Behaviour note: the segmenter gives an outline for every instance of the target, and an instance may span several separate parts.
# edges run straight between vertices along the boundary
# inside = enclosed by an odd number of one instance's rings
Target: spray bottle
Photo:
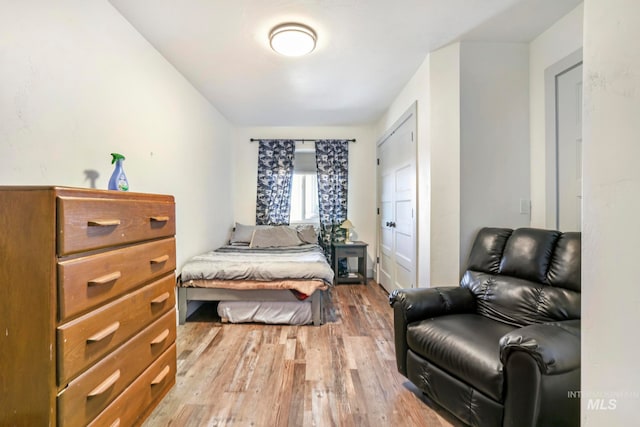
[[[111,153],[112,157],[112,164],[116,164],[114,171],[110,179],[108,187],[109,190],[128,191],[129,189],[129,185],[124,170],[122,166],[122,161],[126,159],[124,156],[118,153]]]

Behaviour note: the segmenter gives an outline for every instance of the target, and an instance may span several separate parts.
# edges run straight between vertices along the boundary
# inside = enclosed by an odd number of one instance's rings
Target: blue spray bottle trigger
[[[116,164],[114,171],[110,179],[108,189],[110,190],[125,191],[129,191],[129,184],[122,165],[122,161],[126,159],[124,156],[118,153],[111,153],[112,157],[112,164]]]

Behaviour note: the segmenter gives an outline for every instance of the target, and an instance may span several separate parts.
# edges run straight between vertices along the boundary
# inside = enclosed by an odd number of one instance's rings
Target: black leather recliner
[[[581,234],[529,228],[514,229],[484,228],[477,235],[460,286],[433,288],[396,290],[391,293],[390,302],[393,308],[396,357],[398,370],[429,397],[469,426],[577,426],[580,422],[580,401],[577,397],[580,386]]]

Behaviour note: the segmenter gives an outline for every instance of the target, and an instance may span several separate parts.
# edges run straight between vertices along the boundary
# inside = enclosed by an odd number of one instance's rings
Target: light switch
[[[530,212],[530,200],[528,199],[520,199],[520,214],[529,214]]]

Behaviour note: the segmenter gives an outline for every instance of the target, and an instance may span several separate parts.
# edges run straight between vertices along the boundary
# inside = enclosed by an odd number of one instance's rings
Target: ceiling
[[[579,4],[580,0],[209,0],[110,0],[114,7],[233,124],[241,126],[331,126],[369,124],[378,119],[413,75],[428,53],[456,40],[511,42],[528,42]],[[298,58],[280,56],[269,48],[268,35],[272,27],[285,22],[301,22],[314,28],[318,36],[317,49],[309,55]]]

